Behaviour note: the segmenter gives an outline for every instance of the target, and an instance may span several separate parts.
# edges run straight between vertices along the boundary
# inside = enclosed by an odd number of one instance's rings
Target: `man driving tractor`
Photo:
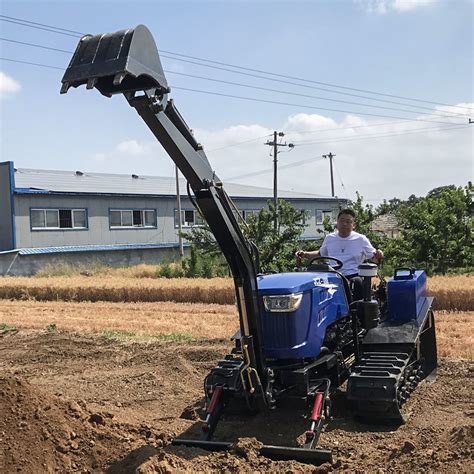
[[[343,265],[340,271],[351,283],[354,300],[362,299],[362,280],[358,275],[358,267],[365,259],[369,259],[377,264],[383,257],[383,252],[373,247],[368,238],[364,235],[354,231],[356,224],[356,216],[354,211],[350,209],[343,209],[338,214],[335,232],[326,235],[320,249],[315,251],[306,251],[300,250],[296,252],[297,263],[300,264],[302,258],[311,260],[316,257],[333,257],[341,261]]]

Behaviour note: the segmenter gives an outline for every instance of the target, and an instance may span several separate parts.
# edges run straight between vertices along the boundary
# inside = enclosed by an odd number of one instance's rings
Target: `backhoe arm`
[[[230,267],[234,278],[243,344],[247,346],[249,362],[257,375],[252,384],[264,384],[266,375],[261,328],[261,319],[257,297],[256,266],[252,248],[243,235],[233,214],[230,200],[212,169],[202,147],[197,143],[188,127],[171,100],[167,96],[170,91],[163,71],[154,39],[146,26],[140,25],[134,29],[124,30],[109,34],[82,37],[62,80],[61,93],[66,93],[69,88],[86,84],[88,89],[96,88],[104,95],[109,97],[115,94],[123,94],[131,106],[134,107],[185,177],[193,191],[198,209],[206,220]]]

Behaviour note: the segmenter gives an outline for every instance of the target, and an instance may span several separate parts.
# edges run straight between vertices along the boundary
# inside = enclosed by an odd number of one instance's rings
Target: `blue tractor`
[[[316,447],[321,430],[330,413],[331,395],[347,380],[347,398],[351,403],[355,415],[371,420],[398,423],[404,420],[403,405],[420,381],[433,372],[437,364],[434,319],[431,308],[432,300],[426,293],[426,276],[423,271],[407,268],[397,269],[384,291],[380,287],[375,300],[372,290],[372,279],[378,271],[374,264],[362,264],[358,273],[364,278],[364,298],[354,302],[347,279],[338,271],[343,263],[333,258],[316,258],[304,271],[278,274],[262,274],[259,266],[258,249],[243,236],[233,212],[234,207],[221,181],[212,169],[202,146],[198,143],[168,95],[170,91],[153,37],[144,25],[135,28],[106,34],[86,35],[81,38],[62,80],[61,93],[84,84],[90,89],[95,88],[108,97],[121,93],[138,113],[187,179],[189,196],[207,222],[228,263],[233,275],[240,326],[233,351],[216,364],[205,379],[206,412],[202,422],[201,439],[175,439],[173,444],[199,447],[211,450],[228,450],[232,443],[214,440],[214,432],[221,416],[230,406],[242,406],[246,411],[277,410],[287,401],[292,405],[302,404],[308,407],[308,427],[303,445],[298,447],[264,445],[260,451],[262,455],[278,459],[294,459],[315,463],[331,460],[331,451]]]

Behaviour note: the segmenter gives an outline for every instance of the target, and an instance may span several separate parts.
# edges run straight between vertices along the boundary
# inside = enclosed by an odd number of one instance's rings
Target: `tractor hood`
[[[298,293],[310,290],[316,286],[321,286],[336,282],[339,276],[335,273],[329,272],[293,272],[291,273],[284,273],[264,275],[257,277],[258,290],[260,295],[272,295]]]

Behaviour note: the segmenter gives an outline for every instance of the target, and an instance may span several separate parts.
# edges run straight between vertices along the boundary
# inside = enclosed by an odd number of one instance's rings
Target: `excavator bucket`
[[[122,30],[117,32],[97,35],[86,35],[81,38],[74,54],[62,80],[61,93],[66,93],[70,87],[77,87],[86,83],[89,90],[95,87],[104,95],[109,97],[114,94],[150,90],[159,95],[169,92],[168,85],[163,70],[155,41],[149,30],[142,24],[133,29]]]

